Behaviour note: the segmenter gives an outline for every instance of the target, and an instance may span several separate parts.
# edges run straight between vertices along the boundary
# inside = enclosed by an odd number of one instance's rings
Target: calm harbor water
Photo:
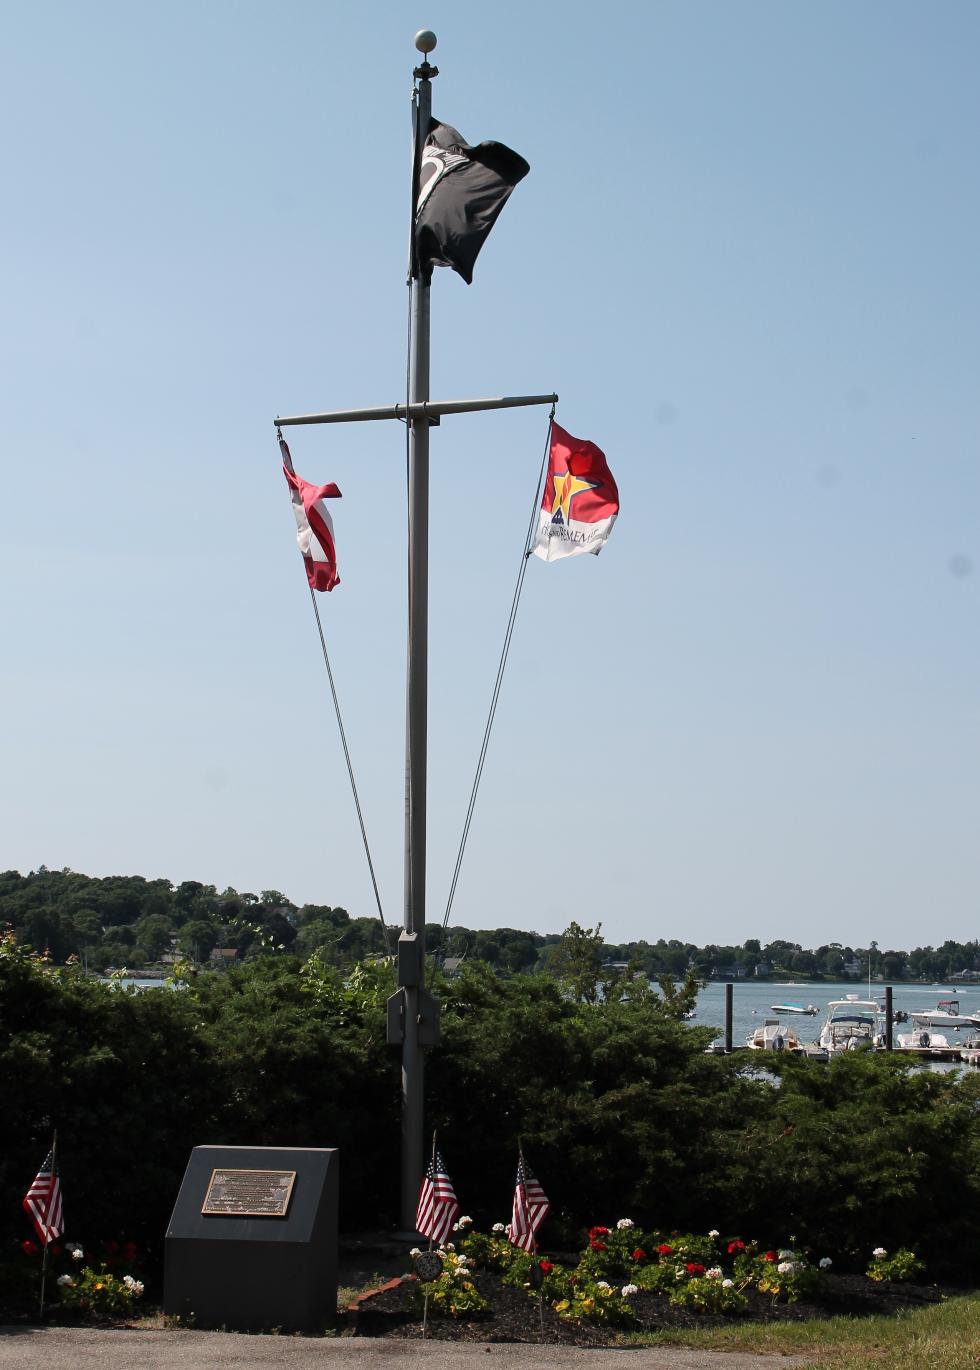
[[[868,998],[868,985],[857,982],[781,983],[773,981],[734,982],[733,999],[733,1046],[744,1046],[748,1036],[765,1017],[780,1017],[780,1021],[793,1024],[802,1041],[814,1041],[818,1036],[830,1001],[855,994],[860,998]],[[908,1013],[935,1008],[940,999],[958,998],[962,1013],[980,1013],[980,985],[953,988],[947,985],[895,984],[893,988],[893,1008]],[[724,1014],[725,984],[712,981],[699,992],[694,1024],[715,1027],[719,1038],[724,1036]],[[774,1014],[771,1006],[776,1004],[814,1005],[820,1010],[815,1017]],[[977,1029],[942,1029],[953,1047]],[[872,981],[871,998],[883,1001],[885,985]],[[912,1030],[900,1024],[898,1031]]]

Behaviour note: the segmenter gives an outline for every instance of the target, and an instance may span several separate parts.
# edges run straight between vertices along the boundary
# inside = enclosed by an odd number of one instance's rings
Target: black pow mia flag
[[[490,141],[470,146],[456,129],[432,119],[422,154],[419,170],[415,228],[417,272],[428,279],[433,265],[452,267],[470,285],[476,257],[515,185],[530,171],[529,165],[520,155],[501,143]]]

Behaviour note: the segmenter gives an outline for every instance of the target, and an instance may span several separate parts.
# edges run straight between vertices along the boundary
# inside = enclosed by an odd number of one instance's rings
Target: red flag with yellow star
[[[537,534],[531,550],[546,562],[583,553],[598,554],[608,538],[619,511],[618,489],[601,450],[590,441],[577,439],[553,422],[551,432],[550,456],[541,505]]]

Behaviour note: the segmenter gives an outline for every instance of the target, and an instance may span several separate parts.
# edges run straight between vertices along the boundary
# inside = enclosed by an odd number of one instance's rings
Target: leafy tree
[[[134,928],[137,943],[144,953],[144,959],[148,961],[158,961],[163,953],[170,947],[172,932],[171,921],[169,917],[156,913],[143,914],[136,922]]]
[[[550,956],[550,968],[575,999],[583,1003],[594,1004],[601,996],[610,979],[603,971],[602,964],[603,945],[600,924],[593,929],[584,928],[573,920]]]
[[[207,919],[193,918],[183,924],[178,933],[178,946],[183,955],[196,961],[207,961],[214,947],[218,944],[219,930],[215,923]]]

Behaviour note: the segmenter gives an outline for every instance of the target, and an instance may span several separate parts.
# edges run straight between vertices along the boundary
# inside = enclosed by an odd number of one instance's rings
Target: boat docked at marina
[[[894,1051],[905,1052],[923,1056],[948,1056],[954,1052],[959,1055],[959,1047],[952,1047],[944,1034],[940,1032],[920,1030],[896,1034],[894,1041]]]
[[[938,1001],[937,1009],[914,1011],[909,1015],[916,1028],[937,1027],[955,1028],[968,1027],[980,1027],[980,1015],[960,1012],[960,1003],[958,999],[952,998]]]
[[[843,999],[830,1001],[827,1006],[827,1017],[821,1029],[817,1046],[831,1055],[845,1051],[873,1048],[884,1044],[883,1022],[880,1007],[874,999],[861,999],[856,995],[849,994]]]
[[[749,1034],[745,1044],[749,1049],[765,1051],[799,1053],[806,1049],[792,1026],[781,1024],[778,1019],[767,1018]]]

